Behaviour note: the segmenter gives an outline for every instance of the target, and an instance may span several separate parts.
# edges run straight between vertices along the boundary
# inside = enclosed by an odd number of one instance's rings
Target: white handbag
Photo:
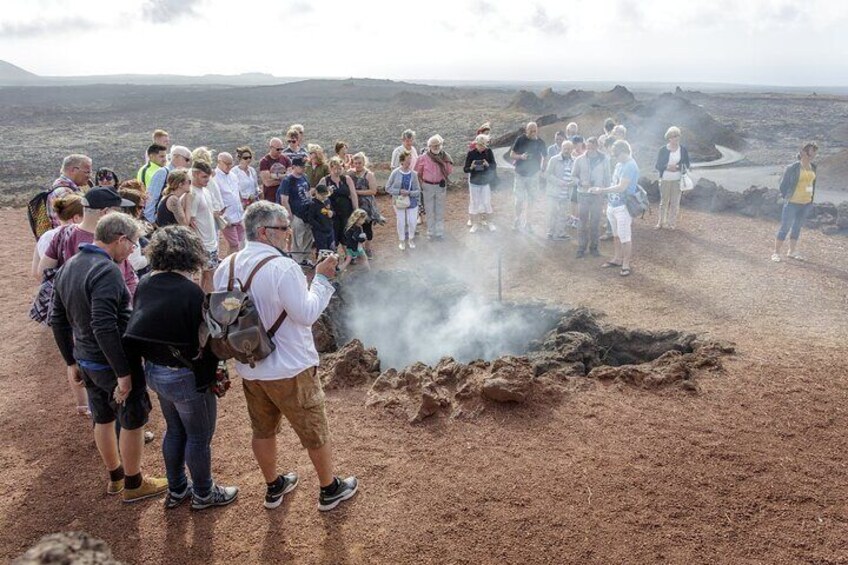
[[[694,183],[688,172],[682,172],[680,180],[680,190],[683,192],[692,190],[694,187]]]

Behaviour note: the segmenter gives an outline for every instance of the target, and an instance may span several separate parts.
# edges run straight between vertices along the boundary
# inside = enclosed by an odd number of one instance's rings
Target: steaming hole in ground
[[[354,338],[361,340],[366,347],[375,347],[379,353],[382,368],[402,368],[417,362],[434,365],[443,357],[450,356],[459,362],[466,363],[477,359],[490,360],[506,355],[521,355],[526,353],[531,342],[538,340],[557,325],[564,312],[538,303],[517,304],[501,303],[475,292],[463,283],[447,275],[432,272],[380,271],[347,280],[341,286],[338,303],[330,309],[336,341],[340,346]]]

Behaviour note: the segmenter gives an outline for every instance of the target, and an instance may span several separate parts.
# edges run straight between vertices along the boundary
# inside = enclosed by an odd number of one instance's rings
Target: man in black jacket
[[[128,257],[138,244],[139,224],[128,215],[115,213],[105,216],[98,222],[93,243],[81,245],[78,253],[65,263],[56,276],[51,321],[54,336],[68,368],[69,377],[87,389],[94,427],[95,442],[110,476],[107,492],[111,494],[123,493],[123,502],[132,502],[164,493],[167,488],[166,479],[141,476],[141,462],[144,440],[142,432],[152,406],[142,377],[133,379],[121,341],[130,313],[130,295],[118,265]],[[91,199],[116,198],[106,206],[122,206],[121,199],[114,191],[91,191]],[[102,207],[103,202],[89,202],[84,198],[83,206]],[[116,417],[122,429],[119,443],[114,424]]]

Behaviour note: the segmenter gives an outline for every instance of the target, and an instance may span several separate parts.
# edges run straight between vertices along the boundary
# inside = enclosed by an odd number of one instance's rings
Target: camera
[[[318,263],[330,257],[334,257],[338,260],[338,257],[334,250],[328,249],[322,249],[317,251],[317,255]]]

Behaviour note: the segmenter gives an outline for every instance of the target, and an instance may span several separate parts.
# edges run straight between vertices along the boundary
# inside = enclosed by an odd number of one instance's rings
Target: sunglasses
[[[275,147],[271,146],[270,149],[272,151],[280,151],[284,148],[280,147]]]
[[[295,139],[290,139],[289,138],[288,143],[295,143],[299,140]]]
[[[274,229],[279,230],[284,232],[288,230],[289,230],[290,226],[261,226],[267,229]]]
[[[243,160],[251,160],[254,158],[250,155],[245,155],[240,158]]]

